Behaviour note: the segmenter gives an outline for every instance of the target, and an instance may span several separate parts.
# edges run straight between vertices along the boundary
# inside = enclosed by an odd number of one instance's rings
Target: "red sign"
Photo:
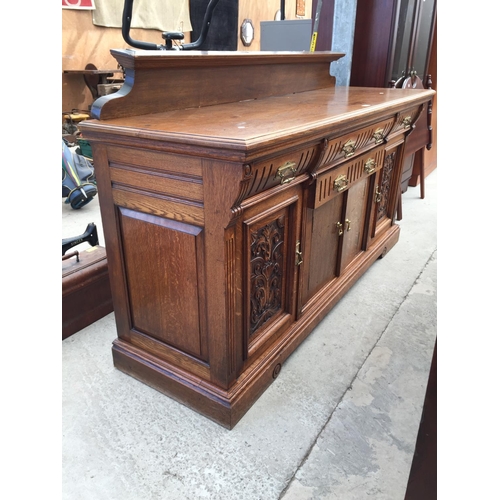
[[[73,9],[91,10],[95,10],[94,0],[62,0],[62,8]]]

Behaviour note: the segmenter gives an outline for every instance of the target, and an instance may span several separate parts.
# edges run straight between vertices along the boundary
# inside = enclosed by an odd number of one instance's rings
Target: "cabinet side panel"
[[[122,208],[120,212],[125,270],[128,287],[132,324],[132,328],[198,358],[203,358],[200,317],[200,300],[197,256],[201,247],[202,230],[194,226]]]

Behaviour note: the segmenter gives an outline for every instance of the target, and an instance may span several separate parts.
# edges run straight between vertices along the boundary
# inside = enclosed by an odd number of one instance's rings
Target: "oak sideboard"
[[[329,65],[343,55],[326,51],[313,53],[145,51],[124,49],[110,51],[125,70],[125,83],[119,92],[95,100],[91,119],[80,124],[83,135],[90,142],[94,160],[117,331],[111,350],[115,367],[230,429],[235,425],[279,373],[286,359],[366,270],[397,243],[400,230],[395,219],[405,141],[426,104],[433,98],[433,90],[337,87]]]

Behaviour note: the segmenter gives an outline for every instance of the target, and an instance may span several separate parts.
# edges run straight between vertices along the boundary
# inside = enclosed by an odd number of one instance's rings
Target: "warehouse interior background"
[[[438,64],[440,69],[438,170],[439,182],[438,225],[440,260],[439,268],[438,333],[440,339],[438,421],[438,490],[443,498],[491,498],[497,473],[495,451],[500,443],[495,398],[498,375],[498,326],[496,321],[499,269],[495,229],[497,168],[495,155],[487,153],[496,142],[498,107],[494,83],[494,56],[497,45],[495,17],[467,2],[452,5],[439,5]],[[55,165],[59,158],[60,105],[62,98],[61,79],[63,49],[59,6],[39,5],[30,8],[15,7],[6,19],[22,20],[26,29],[16,39],[4,29],[5,75],[11,75],[13,68],[24,75],[9,86],[4,75],[4,109],[8,110],[9,147],[4,152],[12,185],[29,188],[13,195],[6,190],[2,200],[4,235],[21,237],[30,244],[12,246],[6,238],[2,249],[7,286],[3,308],[8,329],[5,352],[7,359],[2,365],[2,384],[6,397],[4,404],[4,444],[6,491],[21,499],[41,494],[54,498],[60,498],[61,471],[61,366],[59,252],[56,248],[60,241],[59,211],[60,175]],[[21,278],[20,267],[14,269],[13,262],[23,263]],[[11,205],[16,199],[15,216]]]

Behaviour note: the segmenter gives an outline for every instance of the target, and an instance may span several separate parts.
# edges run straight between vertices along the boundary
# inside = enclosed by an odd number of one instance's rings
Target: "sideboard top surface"
[[[94,131],[104,135],[115,134],[143,139],[180,142],[186,145],[206,146],[250,152],[271,142],[290,141],[295,137],[330,135],[337,130],[341,134],[347,124],[351,126],[357,122],[366,122],[396,113],[413,105],[418,105],[428,101],[435,94],[433,90],[342,87],[332,87],[307,92],[262,98],[202,107],[197,107],[105,120],[89,120],[84,123],[84,135]]]
[[[225,52],[139,51],[127,50],[111,50],[113,55],[125,69],[125,83],[119,92],[98,98],[92,106],[92,119],[80,124],[83,134],[93,141],[107,140],[150,141],[158,147],[167,147],[170,151],[191,149],[190,153],[210,156],[245,161],[270,146],[278,150],[282,144],[292,148],[294,141],[315,140],[344,133],[348,127],[355,127],[387,117],[430,100],[434,94],[433,90],[336,87],[335,77],[330,74],[330,64],[344,55],[336,52]]]

